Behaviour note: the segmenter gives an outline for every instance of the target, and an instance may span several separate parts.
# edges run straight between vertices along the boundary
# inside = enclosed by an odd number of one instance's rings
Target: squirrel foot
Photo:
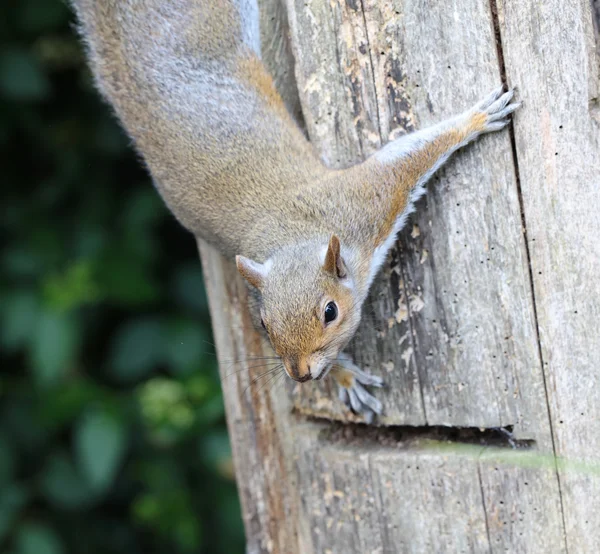
[[[339,388],[339,398],[353,413],[362,415],[367,423],[372,423],[376,415],[382,414],[382,403],[367,391],[363,386],[383,387],[383,381],[381,377],[375,376],[365,372],[355,365],[351,358],[345,354],[341,354],[331,368],[331,374],[338,384]]]
[[[475,106],[474,111],[484,113],[486,118],[482,132],[484,133],[498,131],[505,127],[509,122],[508,116],[518,109],[521,105],[521,102],[512,102],[515,90],[514,86],[505,93],[502,85],[482,101]]]

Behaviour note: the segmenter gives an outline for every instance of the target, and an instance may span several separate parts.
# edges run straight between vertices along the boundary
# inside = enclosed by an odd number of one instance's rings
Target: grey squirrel
[[[370,422],[383,406],[364,386],[382,386],[382,380],[359,369],[343,351],[356,331],[369,287],[432,174],[457,150],[480,135],[504,128],[519,104],[512,101],[513,91],[504,92],[502,87],[464,113],[439,124],[392,141],[362,163],[340,171],[326,167],[285,108],[269,74],[261,62],[257,0],[73,0],[97,85],[114,110],[144,159],[164,201],[187,230],[217,247],[225,256],[236,259],[237,268],[259,301],[255,316],[257,326],[263,326],[288,375],[297,381],[319,380],[331,373],[339,385],[340,397],[347,406]]]

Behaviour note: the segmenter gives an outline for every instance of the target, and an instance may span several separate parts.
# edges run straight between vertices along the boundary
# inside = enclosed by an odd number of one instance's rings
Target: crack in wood
[[[563,529],[562,533],[566,552],[568,554],[568,548],[564,505],[562,488],[556,452],[556,438],[552,419],[546,374],[544,368],[544,360],[540,335],[540,331],[531,256],[528,237],[518,159],[514,124],[512,120],[508,127],[515,178],[523,233],[529,279],[537,346],[545,398],[546,402],[549,428],[555,465],[555,470]],[[497,0],[490,0],[491,19],[493,24],[502,83],[507,86],[507,76],[498,11]]]
[[[401,274],[401,284],[404,294],[407,312],[408,314],[407,321],[409,337],[413,352],[417,351],[416,337],[413,322],[414,312],[411,307],[408,289],[406,285],[408,274],[406,267],[407,262],[402,253],[397,239],[396,243],[397,257],[397,261]],[[383,139],[379,101],[378,82],[375,75],[375,66],[373,58],[366,16],[365,11],[364,0],[361,0],[361,10],[366,39],[374,91],[378,133],[380,138],[380,143],[383,144]],[[424,421],[426,425],[428,421],[423,388],[421,370],[417,357],[412,356],[412,361],[415,365],[415,372],[418,377],[418,383]],[[403,125],[405,132],[411,132],[413,129],[407,127]],[[409,104],[408,99],[405,98],[405,103]],[[406,232],[408,224],[402,231]],[[412,362],[409,357],[407,365]]]
[[[591,0],[592,19],[595,44],[595,63],[598,69],[598,73],[600,74],[600,0]],[[590,114],[595,121],[600,123],[600,100],[598,90],[600,90],[600,76],[596,75],[597,83],[594,83],[592,88],[597,92],[590,97],[589,110]]]
[[[377,80],[375,76],[375,70],[372,53],[371,45],[365,12],[364,2],[361,0],[361,11],[367,45],[367,49],[371,71],[371,75],[375,96],[375,111],[377,119],[377,127],[380,140],[382,139],[381,123],[381,119],[379,107],[379,97],[377,89]]]
[[[478,480],[481,497],[482,507],[484,515],[485,528],[490,554],[492,551],[492,544],[488,516],[486,508],[485,497],[481,473],[481,468],[478,462],[477,467]]]
[[[434,441],[449,444],[471,445],[519,450],[530,450],[536,447],[536,440],[526,439],[516,439],[513,435],[513,426],[490,428],[458,427],[444,426],[412,426],[398,425],[375,427],[359,423],[341,423],[314,417],[298,416],[323,426],[319,438],[324,441],[350,447],[359,447],[366,450],[374,446],[398,448],[406,448],[426,442]]]
[[[600,56],[600,0],[591,0],[593,20],[595,36],[597,47],[597,52]]]

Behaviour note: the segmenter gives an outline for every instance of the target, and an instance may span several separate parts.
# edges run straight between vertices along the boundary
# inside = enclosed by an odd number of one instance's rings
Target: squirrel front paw
[[[503,86],[501,86],[476,105],[473,111],[475,112],[475,118],[480,117],[482,121],[480,122],[481,127],[479,132],[484,133],[498,131],[505,127],[509,122],[508,116],[518,109],[522,103],[512,101],[514,96],[515,88],[513,87],[505,93]]]
[[[351,411],[358,415],[362,415],[367,423],[372,423],[376,415],[382,414],[382,403],[363,387],[367,386],[382,387],[384,382],[380,377],[372,375],[363,371],[357,366],[353,362],[347,355],[341,354],[332,367],[331,374],[336,381],[339,387],[339,398]]]

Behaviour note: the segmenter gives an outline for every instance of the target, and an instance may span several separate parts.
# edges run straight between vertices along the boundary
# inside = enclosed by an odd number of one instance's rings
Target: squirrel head
[[[282,250],[261,264],[241,256],[236,256],[236,263],[240,273],[250,285],[259,290],[261,299],[261,322],[277,355],[281,358],[288,376],[299,382],[322,378],[354,334],[360,321],[361,303],[355,289],[355,282],[341,254],[340,240],[333,234],[326,248],[319,249],[312,245],[292,246]]]

